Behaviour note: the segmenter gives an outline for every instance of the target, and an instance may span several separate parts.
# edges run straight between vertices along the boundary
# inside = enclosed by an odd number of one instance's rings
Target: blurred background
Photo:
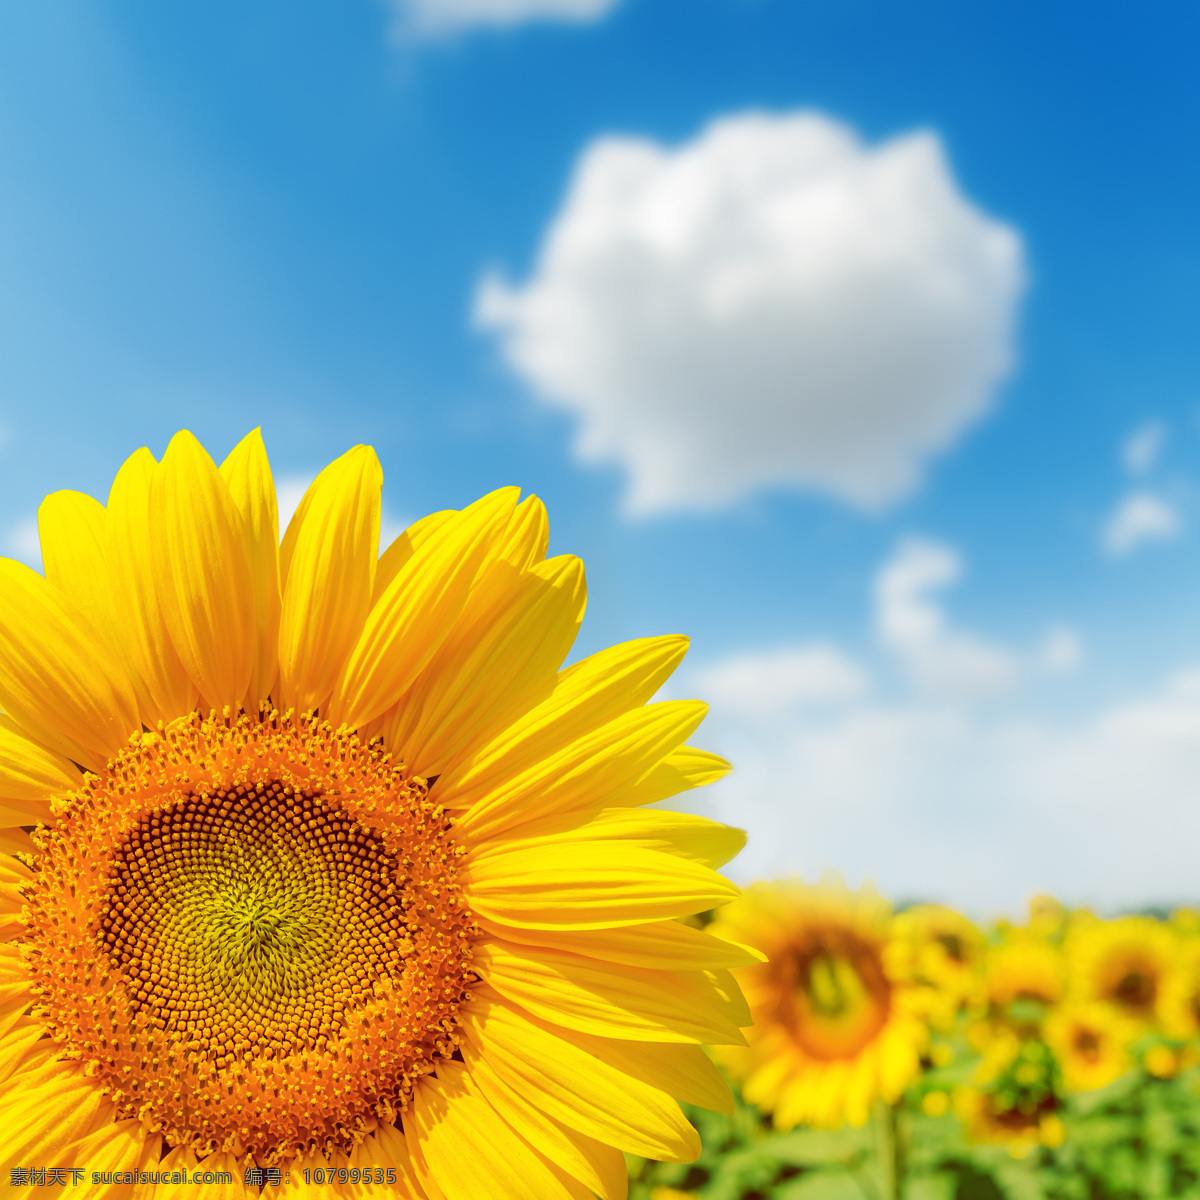
[[[1037,891],[1107,910],[1200,900],[1195,848],[1200,840],[1200,154],[1199,7],[1186,0],[296,0],[21,4],[0,2],[0,552],[39,565],[35,510],[47,492],[73,487],[103,498],[120,461],[188,426],[219,460],[249,428],[262,425],[286,515],[319,467],[358,441],[374,444],[385,468],[385,539],[416,517],[513,482],[544,497],[552,517],[551,553],[579,553],[588,565],[591,606],[576,654],[645,634],[686,632],[693,648],[671,691],[712,702],[698,742],[735,760],[736,774],[686,802],[751,831],[737,878],[838,870],[899,900],[947,902],[978,916],[1019,911]]]

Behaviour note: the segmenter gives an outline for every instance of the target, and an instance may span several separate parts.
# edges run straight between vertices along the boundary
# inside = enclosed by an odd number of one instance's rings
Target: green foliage
[[[668,1164],[630,1158],[631,1200],[652,1200],[656,1188],[670,1188],[701,1200],[1158,1200],[1162,1198],[1200,1198],[1200,1071],[1194,1070],[1173,1079],[1158,1079],[1138,1069],[1105,1089],[1068,1098],[1060,1112],[1067,1136],[1058,1148],[1040,1147],[1018,1159],[1005,1146],[968,1142],[962,1123],[951,1113],[931,1117],[923,1109],[922,1100],[930,1091],[949,1091],[966,1078],[973,1064],[960,1060],[947,1068],[929,1070],[893,1111],[881,1106],[867,1128],[824,1131],[801,1129],[779,1134],[751,1107],[738,1101],[732,1117],[689,1109],[704,1142],[701,1157],[693,1164]],[[1050,1070],[1034,1050],[1030,1066]],[[1027,1103],[1028,1090],[1014,1099]]]

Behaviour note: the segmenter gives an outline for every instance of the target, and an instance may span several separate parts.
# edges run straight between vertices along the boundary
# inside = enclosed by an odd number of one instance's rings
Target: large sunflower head
[[[674,1097],[723,1110],[732,1104],[701,1043],[743,1043],[744,1005],[729,970],[757,957],[675,919],[725,903],[736,890],[713,870],[740,849],[744,835],[710,821],[641,807],[723,775],[728,764],[685,743],[705,712],[694,700],[647,704],[684,654],[683,638],[630,642],[561,669],[584,613],[583,567],[573,556],[547,559],[544,507],[508,488],[417,522],[379,554],[381,472],[373,451],[359,446],[330,465],[310,487],[280,542],[270,468],[256,432],[218,468],[192,436],[181,433],[159,463],[143,449],[121,467],[105,505],[75,492],[49,496],[38,514],[46,576],[0,559],[0,1080],[0,1167],[71,1161],[145,1173],[146,1197],[173,1171],[277,1171],[295,1187],[353,1178],[427,1200],[624,1195],[624,1152],[688,1161],[700,1148]]]
[[[894,966],[888,953],[891,909],[868,885],[852,893],[838,877],[827,877],[816,887],[798,881],[756,884],[719,914],[713,930],[726,939],[756,947],[769,961],[739,968],[736,974],[746,994],[755,1023],[747,1049],[722,1049],[721,1059],[742,1080],[745,1098],[773,1115],[776,1126],[784,1130],[800,1123],[823,1126],[864,1123],[876,1097],[894,1101],[919,1071],[919,1054],[927,1038],[919,987]]]
[[[1134,916],[1108,921],[1085,919],[1072,924],[1065,941],[1072,995],[1081,1002],[1103,1002],[1127,1017],[1149,1026],[1163,1019],[1165,1002],[1175,986],[1174,980],[1179,971],[1180,939],[1172,928],[1149,917]]]

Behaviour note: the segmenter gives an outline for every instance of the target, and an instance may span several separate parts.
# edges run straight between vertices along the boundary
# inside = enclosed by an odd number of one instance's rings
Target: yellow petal
[[[92,497],[73,491],[60,491],[47,496],[38,510],[38,526],[46,581],[70,598],[115,650],[121,647],[115,635],[115,620],[106,551],[106,515],[104,507]]]
[[[16,803],[44,806],[50,798],[75,791],[83,781],[80,773],[69,758],[42,747],[31,741],[12,719],[0,713],[0,807]],[[26,825],[32,821],[17,822]],[[40,807],[29,811],[41,811]]]
[[[142,448],[122,465],[110,490],[105,523],[106,554],[115,624],[115,638],[126,662],[137,696],[140,715],[148,725],[170,720],[194,709],[198,693],[172,643],[159,599],[162,582],[157,577],[150,542],[150,488],[158,464],[147,449]]]
[[[77,1063],[62,1063],[36,1090],[11,1086],[0,1105],[0,1176],[7,1180],[12,1167],[71,1164],[65,1153],[70,1145],[89,1130],[94,1115],[106,1099],[92,1079],[84,1077]]]
[[[677,855],[716,869],[732,859],[746,844],[746,832],[703,817],[666,810],[647,810],[613,808],[601,810],[589,819],[583,821],[577,813],[562,814],[523,824],[510,836],[484,843],[473,852],[473,861],[518,850],[553,846],[566,847],[580,843],[611,841]]]
[[[548,1030],[619,1071],[683,1102],[714,1111],[732,1114],[734,1107],[732,1093],[722,1074],[701,1046],[686,1044],[658,1044],[649,1049],[644,1044],[591,1035],[572,1030],[555,1029]]]
[[[335,685],[329,714],[334,723],[358,727],[385,713],[415,681],[454,626],[466,604],[473,581],[500,532],[508,525],[518,490],[509,488],[493,492],[444,523],[412,554],[367,616],[362,632]]]
[[[440,774],[528,708],[531,694],[549,691],[582,621],[586,598],[582,562],[570,555],[539,564],[521,574],[511,567],[504,581],[495,581],[490,591],[474,591],[461,619],[415,684],[399,701],[385,729],[385,742],[416,775]]]
[[[327,466],[309,486],[288,527],[279,552],[283,595],[279,634],[279,662],[281,705],[303,712],[326,705],[338,673],[358,639],[369,609],[378,552],[382,473],[375,451],[366,446],[357,446]]]
[[[449,520],[459,514],[457,510],[440,510],[421,518],[396,537],[379,558],[372,592],[371,607],[375,604],[390,585],[398,572],[409,560],[418,548]]]
[[[195,1200],[199,1190],[191,1183],[138,1184],[133,1189],[131,1200]],[[189,1146],[178,1146],[171,1150],[156,1164],[149,1165],[147,1169],[157,1171],[160,1175],[186,1172],[189,1181],[198,1164],[194,1151]]]
[[[39,850],[30,836],[22,828],[6,827],[0,825],[0,855],[36,854]]]
[[[260,429],[256,429],[240,442],[221,465],[220,472],[242,517],[248,533],[256,604],[257,653],[245,704],[248,711],[255,711],[267,699],[276,678],[278,659],[278,634],[281,605],[278,542],[278,506],[274,483]]]
[[[410,1116],[428,1168],[448,1200],[528,1200],[532,1196],[553,1200],[571,1196],[547,1166],[545,1160],[506,1123],[482,1096],[463,1065],[449,1060],[438,1065],[438,1079],[422,1078],[416,1087],[412,1104],[405,1116],[406,1127]]]
[[[464,1062],[480,1092],[502,1118],[541,1154],[604,1200],[624,1200],[627,1194],[627,1172],[625,1160],[621,1151],[567,1127],[546,1114],[530,1096],[521,1094],[503,1080],[474,1043],[466,1042],[461,1047]]]
[[[425,1200],[413,1175],[410,1156],[404,1136],[393,1126],[380,1126],[350,1153],[349,1162],[351,1166],[390,1169],[395,1170],[396,1182],[387,1186],[383,1193],[397,1200]],[[379,1185],[372,1184],[370,1188],[362,1189],[365,1194],[380,1195]]]
[[[601,960],[650,969],[679,970],[696,970],[720,967],[737,967],[767,961],[767,956],[755,949],[723,939],[675,920],[600,930],[547,930],[518,928],[481,918],[481,927],[496,937],[525,944],[547,947]]]
[[[550,814],[618,803],[621,791],[651,769],[694,732],[708,711],[700,701],[683,700],[658,703],[630,710],[529,765],[506,780],[496,781],[486,793],[439,781],[438,800],[451,808],[469,807],[458,823],[458,833],[469,842],[478,842]]]
[[[243,702],[257,660],[256,603],[249,537],[245,522],[215,464],[193,435],[184,430],[174,436],[151,482],[150,556],[160,586],[159,598],[169,635],[182,663],[206,704],[217,709],[228,706],[236,710]]]
[[[27,1003],[32,1002],[32,994],[30,990],[30,978],[28,968],[18,952],[19,948],[15,943],[0,944],[0,1005],[5,1005],[25,998]]]
[[[4,559],[0,561],[0,706],[22,729],[41,744],[75,761],[94,768],[101,768],[140,725],[134,691],[122,664],[84,615],[68,598],[23,564]]]
[[[529,496],[516,507],[497,550],[497,559],[522,571],[530,569],[545,559],[548,543],[548,518],[544,504],[535,496]]]
[[[618,802],[624,806],[638,807],[656,803],[676,795],[681,792],[712,783],[726,776],[732,769],[732,765],[720,756],[688,746],[682,746],[650,772],[624,791]]]
[[[738,889],[726,879],[696,862],[624,842],[557,842],[497,852],[467,862],[463,888],[473,911],[485,918],[524,928],[604,929],[691,914],[727,903],[738,895]]]
[[[88,1194],[100,1200],[132,1200],[135,1183],[92,1184],[92,1172],[109,1173],[136,1173],[143,1169],[156,1169],[162,1140],[159,1133],[150,1134],[139,1119],[130,1119],[109,1123],[75,1142],[70,1148],[71,1162],[85,1170],[83,1181],[88,1186]]]
[[[682,1042],[741,1045],[746,1041],[740,1030],[719,1009],[710,988],[694,974],[647,970],[592,960],[553,949],[498,942],[477,946],[472,967],[500,994],[539,1017],[565,1027],[600,1036],[643,1042]]]
[[[685,637],[643,638],[606,649],[560,672],[549,696],[521,716],[440,782],[443,796],[452,792],[457,806],[468,807],[499,785],[619,716],[646,703],[680,662],[688,646]]]
[[[687,1122],[674,1099],[661,1090],[628,1075],[534,1020],[496,1001],[485,987],[477,998],[461,1010],[463,1034],[502,1081],[554,1119],[594,1139],[633,1154],[669,1161],[693,1161],[701,1147],[695,1129]],[[641,1048],[646,1055],[657,1053],[658,1046]]]

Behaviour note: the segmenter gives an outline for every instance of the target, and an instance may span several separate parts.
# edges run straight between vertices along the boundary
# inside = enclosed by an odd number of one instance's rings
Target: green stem
[[[874,1119],[877,1161],[879,1169],[880,1191],[885,1200],[901,1200],[905,1168],[903,1132],[900,1125],[899,1106],[878,1101],[875,1108]]]

